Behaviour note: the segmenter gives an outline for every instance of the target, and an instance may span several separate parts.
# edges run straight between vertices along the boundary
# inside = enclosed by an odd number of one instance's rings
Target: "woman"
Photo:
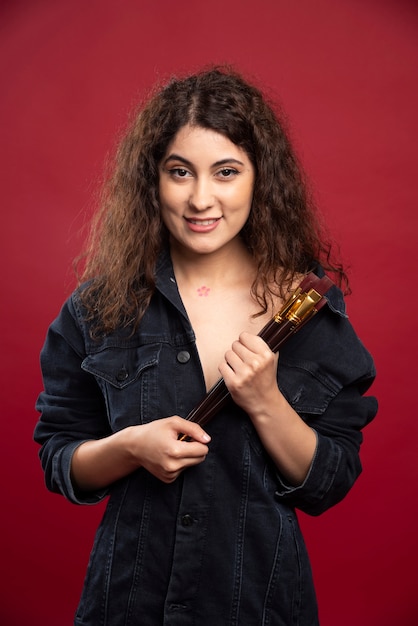
[[[363,396],[374,378],[374,364],[346,318],[341,290],[334,286],[327,295],[329,304],[283,347],[278,358],[257,335],[306,272],[326,270],[343,280],[343,267],[331,261],[330,246],[324,238],[283,126],[259,90],[226,68],[216,68],[181,79],[173,79],[144,105],[122,143],[92,233],[82,282],[51,326],[41,355],[45,388],[36,404],[42,415],[35,431],[48,488],[76,503],[95,503],[109,495],[109,503],[96,537],[75,624],[90,625],[306,625],[319,623],[309,561],[298,526],[295,507],[315,516],[344,498],[360,472],[359,450],[363,427],[376,415],[375,399]],[[234,399],[204,429],[184,418],[221,375]]]

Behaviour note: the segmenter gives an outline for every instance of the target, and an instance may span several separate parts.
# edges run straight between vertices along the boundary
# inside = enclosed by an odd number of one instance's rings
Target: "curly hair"
[[[80,294],[90,320],[95,319],[95,332],[106,333],[121,325],[138,324],[148,306],[155,288],[155,266],[162,247],[168,244],[168,235],[161,219],[159,200],[159,164],[179,129],[188,124],[213,130],[223,135],[246,152],[255,169],[255,181],[252,208],[241,235],[256,264],[257,274],[251,293],[260,306],[260,313],[265,312],[274,292],[282,294],[297,274],[307,273],[319,262],[326,270],[337,274],[339,284],[347,278],[341,264],[331,262],[331,244],[327,237],[309,193],[304,174],[290,143],[283,118],[257,87],[251,84],[228,66],[210,68],[184,78],[174,78],[155,92],[136,114],[117,151],[112,174],[104,185],[99,209],[93,221],[81,281],[90,281]]]

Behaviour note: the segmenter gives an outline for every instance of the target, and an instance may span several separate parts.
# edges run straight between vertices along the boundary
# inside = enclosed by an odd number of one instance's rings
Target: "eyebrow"
[[[172,154],[168,155],[166,159],[164,159],[163,164],[164,166],[168,161],[173,160],[179,161],[189,167],[193,167],[192,162],[181,156],[182,155]],[[235,164],[239,165],[244,166],[244,163],[234,158],[226,158],[218,161],[212,164],[212,167],[217,167],[228,164]]]

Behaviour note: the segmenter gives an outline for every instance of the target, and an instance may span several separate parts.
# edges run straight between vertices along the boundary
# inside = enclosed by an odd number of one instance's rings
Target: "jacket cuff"
[[[104,489],[95,491],[80,491],[75,488],[71,479],[71,464],[73,455],[75,451],[84,441],[78,441],[65,445],[56,455],[53,462],[54,467],[53,474],[55,480],[54,491],[57,491],[66,497],[71,503],[82,505],[93,505],[103,500],[108,494],[108,489]]]
[[[309,508],[309,504],[313,505],[323,500],[333,484],[340,462],[341,452],[338,447],[334,445],[330,439],[322,437],[314,430],[317,440],[315,452],[307,475],[302,483],[298,486],[294,486],[287,484],[281,475],[277,474],[279,486],[276,495],[289,501],[289,504],[296,507],[302,500],[305,504],[304,509]]]

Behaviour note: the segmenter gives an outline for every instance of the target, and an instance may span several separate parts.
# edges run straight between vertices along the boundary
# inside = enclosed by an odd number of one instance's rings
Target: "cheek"
[[[235,191],[233,198],[237,208],[241,208],[245,207],[249,209],[251,208],[253,197],[253,184],[246,184],[241,187]]]
[[[176,203],[173,203],[172,199],[165,198],[161,198],[160,207],[160,211],[161,219],[166,228],[171,232],[172,230],[177,228],[179,224],[182,220],[182,211],[176,207]]]
[[[167,210],[174,213],[184,200],[184,193],[183,189],[179,186],[172,186],[161,184],[159,190],[159,194],[160,204],[163,210]]]
[[[160,182],[158,189],[158,195],[159,201],[161,206],[166,204],[167,200],[166,188],[165,185]]]
[[[168,209],[166,205],[162,205],[161,208],[161,219],[164,224],[167,228],[170,228],[170,226],[173,220],[172,219],[172,212]]]

